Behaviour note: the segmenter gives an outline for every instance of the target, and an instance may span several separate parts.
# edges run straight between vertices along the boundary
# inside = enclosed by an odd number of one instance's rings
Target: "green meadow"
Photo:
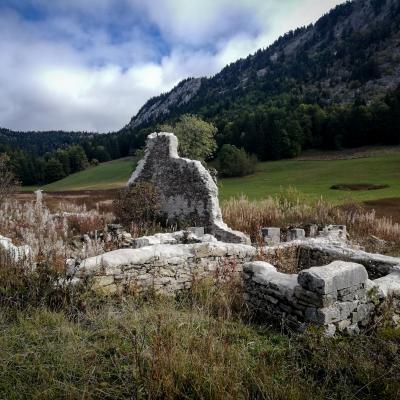
[[[351,199],[362,201],[393,197],[400,197],[400,154],[382,156],[339,160],[310,161],[288,160],[258,163],[256,174],[241,178],[219,179],[221,201],[242,194],[252,199],[258,200],[278,193],[285,188],[294,187],[310,199],[315,199],[321,196],[334,202],[343,202]],[[81,172],[71,175],[66,178],[43,187],[44,191],[95,190],[118,188],[125,185],[136,164],[133,159],[122,159],[101,164]],[[348,191],[342,190],[332,190],[330,186],[339,184],[363,184],[388,185],[389,187],[377,190]]]

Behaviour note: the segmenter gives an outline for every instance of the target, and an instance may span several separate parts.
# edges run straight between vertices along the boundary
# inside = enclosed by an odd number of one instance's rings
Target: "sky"
[[[181,80],[188,77],[212,76],[226,65],[269,45],[281,35],[292,29],[312,23],[343,0],[0,0],[0,126],[15,130],[70,130],[106,132],[121,129],[149,98],[170,90]]]

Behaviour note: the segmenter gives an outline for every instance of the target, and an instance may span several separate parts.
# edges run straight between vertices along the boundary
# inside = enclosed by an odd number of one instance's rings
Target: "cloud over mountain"
[[[184,0],[52,0],[3,0],[0,5],[0,51],[2,55],[0,66],[0,126],[18,130],[36,129],[93,130],[104,132],[121,128],[149,97],[168,90],[185,77],[211,75],[229,63],[269,44],[280,35],[291,29],[310,23],[342,0],[289,0],[284,2],[276,0],[238,0],[234,2],[223,0],[188,1]]]

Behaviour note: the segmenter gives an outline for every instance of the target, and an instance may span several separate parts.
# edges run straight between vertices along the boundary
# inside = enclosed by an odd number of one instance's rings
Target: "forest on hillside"
[[[225,144],[232,144],[257,156],[259,160],[274,160],[298,156],[304,150],[315,148],[328,150],[379,144],[390,145],[400,145],[400,87],[382,98],[369,104],[358,100],[353,105],[333,105],[326,107],[314,103],[296,102],[294,98],[281,99],[281,104],[275,103],[254,107],[243,105],[243,110],[233,118],[222,116],[211,120],[218,129],[216,137],[219,149]],[[16,148],[4,143],[0,145],[0,152],[9,154],[11,164],[18,178],[23,185],[45,184],[59,179],[98,163],[132,155],[143,146],[146,135],[158,126],[137,130],[126,129],[116,133],[99,135],[81,136],[74,144],[62,145],[54,151],[33,153],[20,148]]]

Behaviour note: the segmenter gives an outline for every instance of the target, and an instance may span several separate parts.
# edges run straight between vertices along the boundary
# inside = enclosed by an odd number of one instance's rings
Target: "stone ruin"
[[[281,263],[280,268],[297,273],[281,273],[269,262],[251,262],[244,265],[243,279],[247,304],[254,314],[263,320],[278,320],[295,329],[301,331],[312,325],[323,327],[328,335],[332,335],[337,331],[354,334],[359,332],[373,322],[381,314],[382,306],[387,299],[391,299],[394,308],[393,325],[400,325],[400,259],[379,254],[372,254],[350,246],[347,242],[346,226],[327,226],[320,228],[313,226],[308,232],[307,237],[304,229],[292,229],[285,233],[287,241],[281,243],[282,236],[279,228],[264,228],[263,233],[266,244],[263,250],[265,259]]]
[[[310,326],[322,327],[329,336],[338,331],[353,335],[366,328],[378,318],[387,299],[392,299],[394,310],[393,324],[398,325],[400,321],[400,258],[368,253],[353,247],[347,243],[345,226],[327,226],[321,228],[309,229],[305,232],[298,228],[285,234],[286,242],[280,243],[278,237],[279,228],[267,228],[263,230],[266,242],[270,242],[272,233],[274,244],[266,244],[262,248],[238,243],[224,243],[197,227],[171,233],[161,233],[130,240],[128,247],[83,260],[80,264],[71,266],[70,275],[75,282],[83,282],[89,277],[92,281],[95,289],[108,293],[140,293],[150,290],[160,294],[173,295],[191,287],[193,283],[202,278],[219,279],[227,273],[242,279],[245,299],[248,309],[264,324],[278,321],[288,327],[301,331]],[[290,273],[279,272],[271,263],[278,265],[277,254],[280,259],[280,269],[294,271]],[[256,261],[260,256],[272,262]]]
[[[321,226],[311,225],[286,229],[271,227],[262,229],[264,244],[260,246],[252,246],[248,237],[230,229],[223,223],[218,200],[218,189],[210,175],[200,162],[182,158],[177,155],[177,138],[171,133],[155,133],[149,136],[145,155],[129,181],[129,186],[141,181],[151,181],[160,195],[162,209],[169,222],[193,227],[170,233],[160,233],[135,239],[119,225],[109,225],[103,235],[106,240],[115,242],[119,249],[82,260],[72,259],[67,260],[69,280],[74,283],[92,281],[94,289],[109,293],[140,293],[150,290],[160,294],[173,295],[190,288],[198,279],[207,278],[217,279],[235,275],[242,280],[245,300],[249,310],[264,323],[280,322],[301,332],[309,326],[320,326],[331,336],[337,331],[354,334],[367,327],[380,315],[386,300],[390,299],[394,307],[393,324],[400,325],[400,258],[368,253],[348,243],[346,226]],[[12,244],[11,240],[0,236],[0,247],[16,261],[22,258],[28,259],[30,251],[26,246],[17,247]],[[41,199],[41,193],[37,193],[39,204]]]
[[[233,231],[223,222],[218,197],[218,188],[207,169],[200,162],[179,157],[178,152],[178,141],[175,135],[163,132],[161,133],[153,133],[148,136],[145,154],[128,182],[129,187],[141,181],[152,182],[159,196],[161,209],[168,223],[183,226],[193,226],[204,227],[205,231],[223,242],[250,244],[250,239],[241,232]]]
[[[172,133],[153,133],[148,137],[146,153],[129,181],[129,186],[141,181],[152,181],[160,197],[162,209],[169,222],[195,226],[183,231],[164,233],[129,240],[126,248],[86,259],[71,269],[71,275],[77,282],[91,277],[96,288],[109,293],[122,293],[126,291],[138,293],[151,289],[158,293],[173,295],[180,291],[188,289],[197,279],[207,277],[217,278],[220,272],[228,269],[242,278],[245,298],[248,308],[265,323],[278,320],[298,330],[303,330],[311,325],[323,327],[329,336],[338,331],[354,334],[365,328],[380,314],[382,305],[386,299],[393,296],[396,311],[394,324],[399,322],[400,306],[400,259],[377,254],[370,254],[347,244],[347,231],[345,226],[320,226],[312,225],[283,231],[279,228],[263,228],[264,245],[260,247],[250,246],[250,241],[244,234],[231,230],[223,223],[218,200],[218,189],[211,176],[200,162],[182,158],[177,155],[178,142]],[[279,272],[275,266],[288,273]],[[261,256],[265,261],[256,261]]]

